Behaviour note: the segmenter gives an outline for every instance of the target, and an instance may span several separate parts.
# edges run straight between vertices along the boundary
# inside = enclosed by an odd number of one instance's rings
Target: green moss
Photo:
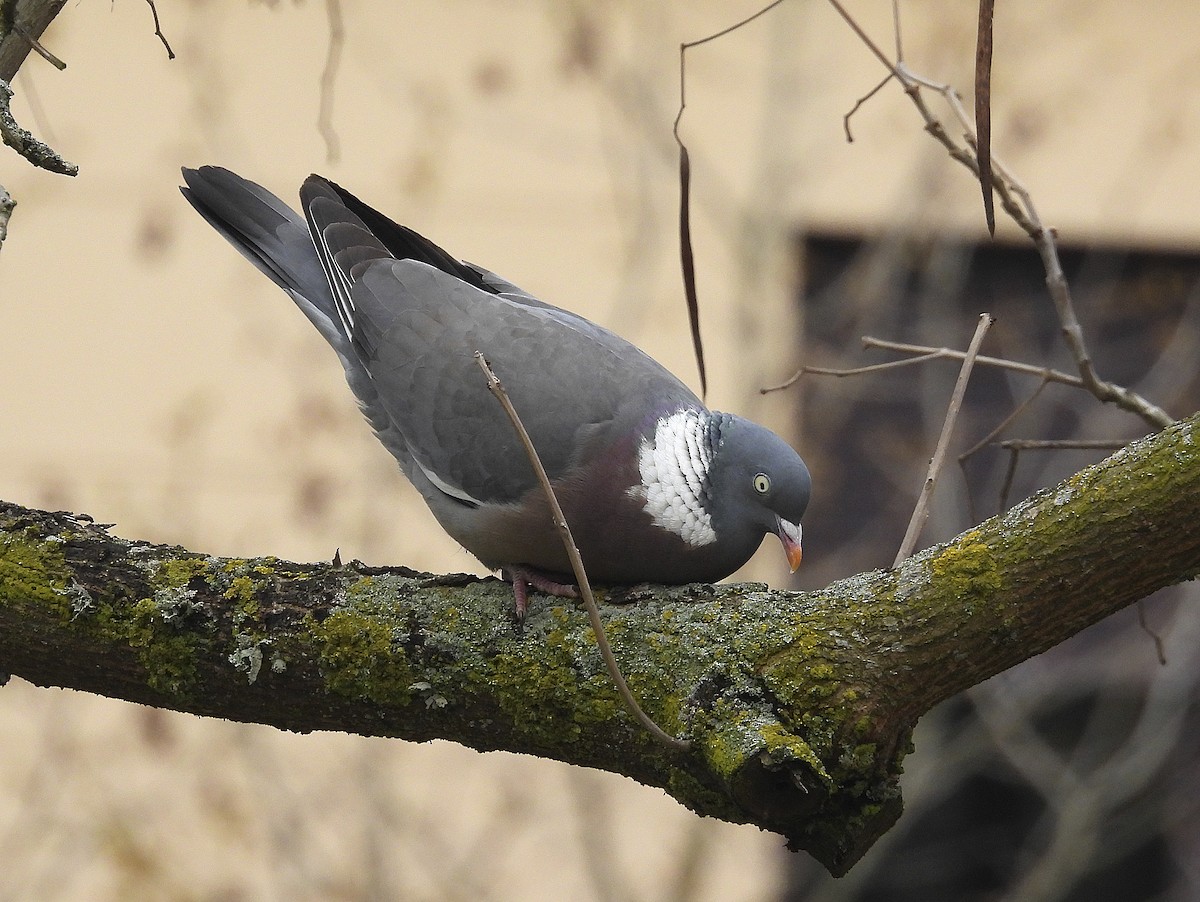
[[[1003,588],[1003,583],[1000,568],[990,547],[980,539],[980,533],[976,530],[964,534],[960,539],[937,554],[929,561],[933,578],[969,610],[973,603],[987,601]]]
[[[158,586],[173,586],[180,587],[185,586],[198,576],[207,579],[209,575],[209,561],[202,557],[181,557],[165,561],[159,562],[155,568],[152,578]]]
[[[107,643],[129,645],[145,672],[147,685],[159,692],[177,698],[187,695],[194,687],[197,675],[197,659],[206,646],[197,635],[180,628],[190,609],[193,594],[185,586],[207,567],[203,558],[186,558],[162,563],[150,577],[155,594],[132,603],[94,597],[72,578],[57,540],[29,541],[9,533],[0,536],[0,603],[36,603],[48,606],[75,629],[95,632]]]
[[[378,704],[404,706],[412,701],[412,686],[415,680],[413,671],[392,627],[385,621],[351,609],[338,609],[320,623],[310,616],[304,621],[315,641],[322,673],[329,691],[346,697],[367,699]]]
[[[16,605],[30,603],[52,606],[59,610],[66,621],[73,615],[67,597],[67,590],[70,583],[70,573],[58,543],[24,538],[12,533],[0,534],[0,603]]]
[[[501,709],[516,723],[528,730],[535,744],[550,747],[561,744],[563,738],[573,741],[589,725],[607,721],[620,714],[623,706],[606,673],[585,677],[572,664],[571,650],[561,642],[557,647],[544,648],[542,655],[524,654],[519,651],[500,653],[491,659],[489,683]]]
[[[725,791],[718,791],[707,785],[687,771],[680,768],[673,768],[668,775],[665,788],[671,796],[686,807],[706,816],[717,817],[732,823],[743,823],[748,821],[747,813],[729,798]]]
[[[205,650],[205,644],[196,633],[178,630],[170,611],[151,598],[145,598],[124,609],[119,617],[111,606],[105,606],[98,620],[103,632],[126,641],[137,653],[139,661],[145,670],[147,685],[159,692],[175,697],[186,696],[194,688],[197,677],[197,660]]]
[[[771,761],[781,764],[788,762],[803,762],[812,773],[820,779],[827,791],[833,788],[833,784],[821,760],[807,742],[784,728],[782,724],[775,722],[762,727],[760,734],[765,744],[765,752]]]
[[[258,593],[260,586],[251,578],[245,575],[234,577],[229,586],[223,593],[224,598],[237,602],[239,614],[244,617],[256,617],[259,612]]]

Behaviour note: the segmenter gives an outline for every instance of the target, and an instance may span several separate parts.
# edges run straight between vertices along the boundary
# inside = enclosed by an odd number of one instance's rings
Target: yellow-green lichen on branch
[[[955,600],[970,613],[970,605],[987,602],[1004,587],[1000,568],[992,549],[981,537],[977,529],[964,534],[955,541],[939,550],[929,561],[929,566],[940,593]]]
[[[381,705],[406,706],[413,701],[413,684],[417,681],[403,648],[395,626],[391,620],[348,608],[335,610],[320,622],[311,616],[305,617],[305,624],[315,643],[322,675],[330,692],[352,698],[364,698]]]
[[[71,615],[65,592],[70,582],[70,573],[61,550],[61,542],[19,535],[14,532],[0,533],[0,604],[19,605],[30,603],[49,605],[62,610],[65,619]]]

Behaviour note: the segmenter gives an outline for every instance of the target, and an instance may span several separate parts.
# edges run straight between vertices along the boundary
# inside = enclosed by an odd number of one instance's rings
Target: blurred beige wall
[[[434,570],[480,570],[439,529],[360,421],[332,354],[288,300],[227,247],[177,196],[179,166],[219,162],[292,199],[305,174],[318,170],[462,256],[625,334],[695,385],[678,277],[674,143],[679,46],[753,11],[754,2],[344,2],[345,46],[331,101],[341,158],[331,161],[316,125],[328,35],[325,4],[193,2],[158,5],[164,30],[180,58],[168,63],[142,2],[69,4],[43,41],[69,65],[63,73],[32,57],[15,83],[17,118],[82,167],[77,180],[37,172],[6,150],[0,154],[0,182],[20,201],[0,256],[0,497],[24,504],[89,512],[124,534],[220,554],[353,558]],[[0,691],[0,898],[663,898],[766,899],[777,888],[784,855],[777,837],[695,818],[660,794],[620,778],[512,756],[331,735],[301,736],[148,710],[14,681]],[[755,393],[800,362],[802,316],[793,303],[792,235],[804,227],[981,231],[977,185],[922,132],[913,109],[893,85],[857,112],[847,145],[841,119],[883,72],[826,3],[794,0],[742,31],[691,53],[684,132],[692,149],[698,270],[713,403],[790,433],[796,399]],[[1043,217],[1071,238],[1195,247],[1200,241],[1200,181],[1193,177],[1200,143],[1200,7],[1192,2],[1068,1],[1000,6],[996,22],[994,148],[1033,192]],[[906,59],[917,72],[967,88],[971,84],[974,3],[905,2]],[[892,46],[888,3],[848,3],[885,49]],[[765,547],[742,575],[783,583],[786,574],[777,548]],[[794,436],[802,452],[821,435]]]

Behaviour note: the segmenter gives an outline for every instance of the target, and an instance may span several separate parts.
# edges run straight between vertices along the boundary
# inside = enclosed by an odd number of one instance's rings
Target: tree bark
[[[38,40],[66,4],[65,0],[0,0],[0,79],[10,83],[32,49],[30,41],[13,26],[18,26],[31,38]]]
[[[607,631],[630,684],[656,722],[693,743],[687,755],[661,747],[626,714],[605,672],[584,613],[558,600],[536,598],[523,634],[510,622],[511,589],[494,579],[423,574],[401,568],[228,559],[119,538],[84,518],[0,504],[0,669],[44,686],[64,686],[161,707],[303,731],[329,729],[421,741],[442,737],[480,750],[505,749],[613,771],[664,789],[695,812],[777,831],[840,875],[900,816],[898,775],[917,718],[936,703],[1052,646],[1130,603],[1200,571],[1200,417],[1195,416],[1142,440],[947,543],[921,552],[893,570],[859,574],[812,593],[772,591],[755,584],[615,589],[601,595]]]

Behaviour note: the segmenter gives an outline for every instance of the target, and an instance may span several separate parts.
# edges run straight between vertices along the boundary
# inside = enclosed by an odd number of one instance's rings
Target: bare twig
[[[0,249],[7,237],[7,229],[9,220],[16,205],[16,201],[7,191],[2,184],[0,187]]]
[[[899,4],[899,0],[893,0],[892,4],[893,22],[893,27],[895,40],[896,56],[896,61],[903,61],[904,56]]]
[[[960,410],[968,381],[978,354],[978,350],[988,329],[994,320],[987,313],[980,315],[978,324],[963,361],[951,398],[946,418],[928,469],[927,475],[903,541],[896,557],[893,567],[897,566],[911,554],[928,515],[928,506],[944,461],[950,438]]]
[[[890,73],[868,92],[857,100],[854,105],[843,117],[843,125],[847,143],[853,143],[854,139],[850,127],[850,120],[864,104],[877,94],[893,77]]]
[[[998,443],[1000,447],[1009,452],[1009,459],[999,496],[998,511],[1002,512],[1007,506],[1008,496],[1011,490],[1021,451],[1026,450],[1115,450],[1126,446],[1129,442],[1118,440],[1048,440],[1014,439]]]
[[[66,0],[28,0],[20,3],[16,0],[0,0],[0,78],[11,83],[33,47],[26,35],[38,39],[66,4]],[[16,16],[20,5],[20,21]],[[25,33],[17,30],[18,23]]]
[[[155,34],[159,39],[163,45],[168,55],[168,60],[174,60],[176,56],[161,28],[160,20],[156,6],[155,0],[146,0],[152,13],[155,30]]]
[[[1010,449],[1009,458],[1004,477],[999,494],[997,512],[1000,513],[1007,509],[1008,497],[1011,489],[1019,459],[1020,449]]]
[[[1000,442],[999,446],[1010,451],[1033,450],[1117,450],[1126,446],[1129,441],[1121,440],[1048,440],[1026,439],[1013,439]]]
[[[855,376],[917,364],[931,360],[944,358],[948,355],[936,349],[918,357],[844,369],[820,367],[803,365],[788,379],[777,385],[760,388],[760,395],[788,388],[807,374],[841,377]]]
[[[1035,401],[1050,380],[1044,376],[1034,390],[1028,397],[1014,408],[995,428],[981,439],[973,446],[962,453],[959,458],[960,465],[990,443]],[[978,357],[976,363],[980,362]]]
[[[973,446],[959,455],[958,462],[967,490],[966,494],[970,521],[974,523],[979,521],[975,505],[974,495],[971,490],[966,467],[967,461],[975,454],[988,445],[1024,412],[1037,398],[1050,381],[1044,377],[1031,394],[1019,404],[992,430]],[[1015,461],[1010,460],[1010,471],[1006,477],[1010,483],[1015,469]]]
[[[65,70],[67,64],[52,53],[21,23],[18,23],[13,26],[15,32],[27,41],[32,49],[53,66],[60,71]]]
[[[1103,402],[1112,403],[1139,416],[1149,424],[1161,428],[1175,421],[1169,414],[1131,390],[1099,378],[1088,350],[1074,308],[1069,286],[1063,273],[1053,230],[1043,224],[1029,192],[999,158],[989,152],[993,186],[1004,210],[1032,239],[1043,261],[1048,289],[1059,319],[1063,338],[1075,361],[1082,386]],[[977,154],[979,142],[959,94],[951,86],[937,83],[912,72],[903,62],[892,63],[838,0],[828,0],[868,48],[900,83],[923,119],[926,131],[944,146],[952,158],[964,165],[976,178],[980,178],[980,164]],[[964,145],[960,146],[948,133],[941,121],[932,113],[920,91],[921,86],[936,91],[942,96],[955,117],[964,137]]]
[[[19,126],[11,114],[10,105],[13,92],[7,81],[0,79],[0,137],[6,145],[12,148],[34,165],[55,173],[73,176],[78,175],[78,166],[65,160],[54,150],[34,137],[30,132]]]
[[[690,188],[691,176],[690,155],[681,137],[679,129],[686,105],[686,51],[720,38],[739,29],[762,16],[784,1],[775,0],[754,13],[734,24],[700,39],[680,44],[679,107],[673,126],[673,135],[679,148],[680,208],[679,222],[681,267],[690,328],[697,365],[702,397],[707,394],[707,376],[699,320],[698,295],[696,287],[694,256],[690,224]]]
[[[1144,600],[1139,600],[1136,604],[1138,619],[1140,628],[1152,639],[1160,666],[1166,666],[1167,662],[1163,640],[1159,634],[1150,627],[1146,618],[1144,604]]]
[[[857,375],[942,359],[965,359],[965,352],[945,347],[938,348],[891,341],[863,335],[862,341],[864,348],[876,348],[918,355],[911,359],[900,360],[847,369],[834,369],[818,367],[802,366],[791,377],[778,385],[760,389],[761,394],[789,387],[807,373],[840,377]],[[1082,380],[1078,377],[1056,370],[1006,359],[981,355],[976,358],[976,364],[1002,368],[1017,372],[1041,377],[1044,381],[1060,383],[1075,387],[1082,387]]]
[[[329,25],[329,36],[326,59],[320,82],[320,99],[318,119],[318,129],[326,144],[328,163],[336,162],[340,156],[340,142],[335,128],[332,123],[334,91],[344,42],[345,32],[340,0],[326,0],[326,8]]]
[[[995,235],[995,222],[991,159],[991,84],[993,45],[994,0],[979,0],[979,11],[977,35],[975,82],[975,124],[977,136],[976,151],[986,224],[990,235]]]
[[[486,378],[489,391],[496,397],[508,416],[524,448],[552,512],[553,521],[559,533],[568,556],[602,657],[619,693],[632,714],[654,737],[667,747],[682,751],[690,750],[690,742],[676,738],[665,732],[643,711],[624,678],[609,645],[597,605],[577,547],[544,467],[534,446],[502,384],[481,352],[476,351],[474,356]]]
[[[1084,386],[1081,378],[1055,369],[984,355],[977,357],[977,364],[997,367],[1040,377],[1048,381],[1076,387]],[[962,360],[965,356],[964,352],[944,347],[935,349],[930,347],[879,339],[865,335],[862,340],[864,348],[875,348],[917,354],[932,358],[937,357]]]
[[[702,399],[707,395],[707,377],[699,319],[698,294],[696,284],[694,254],[690,224],[690,188],[691,176],[690,157],[687,149],[680,139],[676,130],[676,138],[679,148],[679,168],[680,190],[679,224],[681,269],[693,348],[698,370]]]

